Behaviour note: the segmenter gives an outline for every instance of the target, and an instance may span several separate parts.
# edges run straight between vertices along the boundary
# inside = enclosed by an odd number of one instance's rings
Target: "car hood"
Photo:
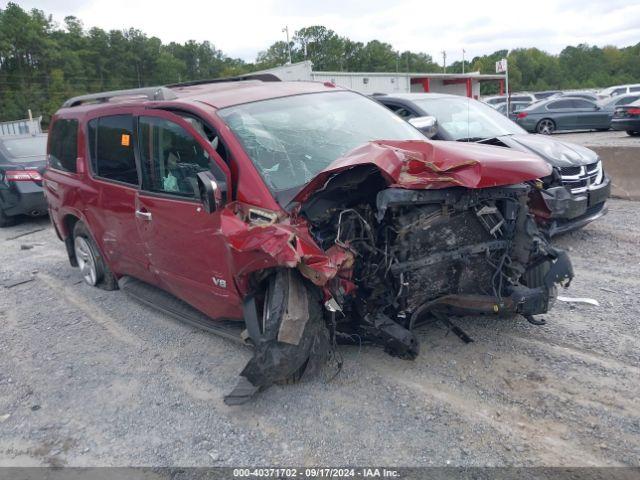
[[[537,156],[524,152],[516,153],[503,148],[476,144],[444,141],[391,141],[381,140],[368,143],[354,149],[335,161],[317,175],[297,193],[292,202],[300,203],[305,201],[314,193],[323,189],[329,179],[334,175],[342,171],[359,166],[375,166],[390,186],[398,188],[415,189],[437,189],[458,186],[475,189],[514,184],[547,176],[552,172],[550,166]]]
[[[538,155],[554,167],[580,166],[590,164],[598,161],[598,156],[596,152],[580,145],[557,140],[544,135],[526,134],[517,134],[513,135],[499,137],[499,140],[510,148],[523,152],[533,153]]]

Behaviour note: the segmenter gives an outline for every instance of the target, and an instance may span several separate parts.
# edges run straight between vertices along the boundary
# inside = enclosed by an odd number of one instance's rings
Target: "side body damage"
[[[485,314],[528,317],[547,312],[554,299],[557,284],[568,286],[573,274],[567,254],[552,247],[539,232],[527,206],[534,181],[550,174],[550,168],[536,157],[517,158],[503,153],[503,149],[433,142],[373,142],[356,149],[317,176],[299,192],[289,207],[290,215],[281,217],[267,212],[246,211],[238,204],[225,215],[228,237],[236,260],[245,267],[237,270],[237,287],[245,293],[244,314],[248,335],[256,347],[254,357],[244,369],[238,387],[225,399],[229,404],[242,403],[263,387],[298,376],[308,367],[316,367],[336,343],[372,343],[381,345],[392,355],[412,359],[419,353],[419,344],[412,330],[429,316],[445,320],[452,315]]]

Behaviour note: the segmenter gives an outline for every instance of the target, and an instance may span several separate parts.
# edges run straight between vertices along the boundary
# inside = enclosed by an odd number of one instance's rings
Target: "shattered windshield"
[[[352,92],[339,91],[300,95],[256,102],[222,109],[218,112],[239,140],[269,187],[281,199],[289,195],[279,196],[279,192],[295,192],[337,159],[354,148],[373,140],[426,140],[421,133],[386,108],[363,96]]]
[[[493,108],[475,100],[462,97],[458,98],[446,97],[447,98],[417,99],[413,101],[426,112],[437,119],[439,132],[444,133],[443,137],[449,140],[463,141],[465,140],[474,141],[506,135],[526,133],[522,128]]]

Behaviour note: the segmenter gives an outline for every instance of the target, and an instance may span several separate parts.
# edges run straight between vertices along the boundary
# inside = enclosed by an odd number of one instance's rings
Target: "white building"
[[[285,81],[306,80],[328,82],[366,94],[383,93],[431,92],[446,93],[476,98],[480,97],[480,83],[485,82],[495,82],[499,84],[500,93],[504,94],[504,75],[489,75],[472,72],[463,74],[387,72],[318,72],[312,70],[312,64],[309,60],[253,73],[270,73]]]

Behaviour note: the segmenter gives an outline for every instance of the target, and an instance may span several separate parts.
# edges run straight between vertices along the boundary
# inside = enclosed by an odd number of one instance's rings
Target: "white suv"
[[[628,85],[621,85],[609,87],[603,90],[598,93],[598,97],[601,99],[625,94],[632,93],[640,92],[640,84],[630,84]]]

